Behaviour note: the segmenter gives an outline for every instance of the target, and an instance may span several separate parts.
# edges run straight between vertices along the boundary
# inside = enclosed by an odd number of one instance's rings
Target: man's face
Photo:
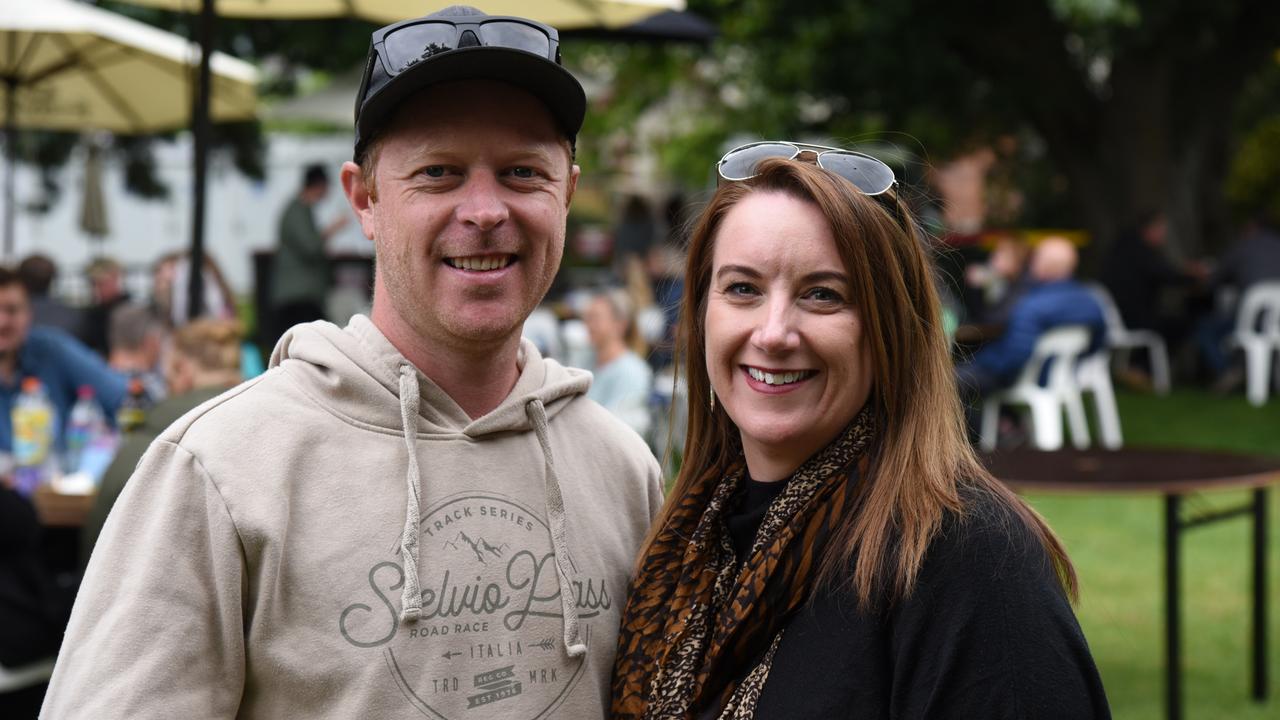
[[[14,352],[21,348],[27,337],[31,323],[30,307],[26,291],[20,284],[16,283],[0,287],[0,355]]]
[[[120,271],[111,270],[103,272],[92,279],[92,292],[95,302],[104,303],[121,296],[123,284]]]
[[[376,200],[372,199],[356,165],[349,163],[343,169],[344,187],[366,235],[376,247],[375,318],[384,303],[421,340],[473,352],[510,339],[548,290],[562,258],[567,211],[579,173],[545,105],[526,92],[495,81],[469,81],[433,86],[406,101],[381,135],[374,177]]]

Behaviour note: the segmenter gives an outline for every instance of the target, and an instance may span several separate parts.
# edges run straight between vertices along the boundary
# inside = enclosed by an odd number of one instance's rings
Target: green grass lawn
[[[1163,717],[1163,505],[1159,496],[1075,496],[1036,494],[1027,497],[1064,540],[1081,577],[1082,599],[1076,611],[1098,663],[1116,720],[1153,720]],[[1269,492],[1271,529],[1269,612],[1270,700],[1261,705],[1249,698],[1250,522],[1246,516],[1199,528],[1183,535],[1183,638],[1185,717],[1189,720],[1275,720],[1280,717],[1280,488]],[[1205,392],[1186,390],[1162,397],[1124,393],[1118,398],[1126,444],[1223,449],[1280,456],[1280,400],[1274,399],[1264,408],[1249,407],[1242,396],[1217,397]],[[1183,505],[1227,506],[1248,500],[1245,492],[1225,492],[1204,495]]]

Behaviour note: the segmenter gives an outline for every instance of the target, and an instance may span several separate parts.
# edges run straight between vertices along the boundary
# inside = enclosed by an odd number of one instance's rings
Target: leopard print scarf
[[[751,718],[786,620],[808,597],[827,539],[851,505],[853,481],[875,433],[872,411],[865,407],[836,440],[804,463],[787,482],[787,486],[768,508],[746,561],[738,565],[724,519],[729,504],[743,481],[742,462],[722,473],[707,473],[692,486],[654,541],[640,567],[622,617],[613,684],[613,718],[629,720],[686,720],[693,717]]]

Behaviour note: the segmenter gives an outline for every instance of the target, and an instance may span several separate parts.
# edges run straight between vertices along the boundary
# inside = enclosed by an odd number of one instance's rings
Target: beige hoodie
[[[522,343],[520,380],[500,408],[474,421],[396,351],[367,318],[357,316],[345,330],[323,322],[297,327],[280,341],[267,374],[206,403],[170,427],[149,449],[110,516],[87,570],[42,714],[46,718],[600,718],[606,715],[616,632],[635,553],[661,501],[659,467],[639,437],[583,396],[591,376],[541,358],[529,342]]]

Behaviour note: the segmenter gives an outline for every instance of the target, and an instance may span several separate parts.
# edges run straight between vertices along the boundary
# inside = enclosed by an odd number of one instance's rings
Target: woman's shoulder
[[[953,590],[967,587],[976,592],[990,592],[1008,584],[1023,592],[1028,586],[1050,587],[1057,592],[1061,590],[1049,551],[1045,546],[1046,539],[1034,524],[1034,516],[1029,508],[1016,508],[1017,499],[978,485],[961,488],[961,506],[959,511],[947,511],[924,559],[919,582],[932,585],[945,584]]]

